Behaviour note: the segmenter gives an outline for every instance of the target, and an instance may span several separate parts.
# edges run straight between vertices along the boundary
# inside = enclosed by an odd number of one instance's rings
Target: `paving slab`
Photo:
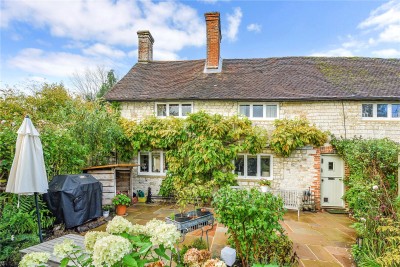
[[[299,257],[299,265],[312,267],[317,266],[330,267],[334,267],[338,266],[347,267],[355,266],[352,260],[350,251],[351,245],[355,243],[355,230],[349,227],[353,222],[347,215],[339,214],[331,214],[324,212],[300,212],[300,218],[297,217],[297,212],[287,211],[281,224],[286,231],[287,235],[293,242],[293,247]],[[136,203],[135,205],[128,208],[126,218],[132,222],[143,225],[153,218],[163,220],[172,213],[178,213],[178,207],[172,204],[154,204]],[[221,249],[227,245],[228,241],[227,229],[221,224],[217,222],[214,226],[213,230],[209,231],[209,243],[212,255],[219,256]],[[197,230],[186,234],[184,242],[179,246],[181,247],[185,244],[189,244],[201,236],[201,230]],[[103,225],[93,230],[105,231],[106,225]],[[206,235],[203,235],[204,240]]]

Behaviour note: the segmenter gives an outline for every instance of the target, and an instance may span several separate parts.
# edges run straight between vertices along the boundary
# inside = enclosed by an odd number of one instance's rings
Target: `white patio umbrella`
[[[35,200],[38,222],[40,242],[43,242],[38,201],[38,193],[46,193],[48,189],[48,184],[44,161],[42,145],[40,140],[38,131],[36,130],[29,117],[30,116],[26,116],[21,126],[17,132],[18,134],[15,155],[6,187],[6,192],[28,195],[33,194],[35,195]]]

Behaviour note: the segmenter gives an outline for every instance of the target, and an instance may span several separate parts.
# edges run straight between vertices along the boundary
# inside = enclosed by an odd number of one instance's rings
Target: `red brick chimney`
[[[145,31],[139,31],[137,32],[138,38],[138,62],[140,62],[145,63],[153,60],[153,46],[154,40],[151,34],[148,30],[143,30]]]
[[[214,69],[218,69],[220,64],[220,43],[222,38],[221,34],[220,19],[220,12],[211,12],[209,13],[205,13],[206,26],[207,36],[207,53],[206,66],[206,70]]]

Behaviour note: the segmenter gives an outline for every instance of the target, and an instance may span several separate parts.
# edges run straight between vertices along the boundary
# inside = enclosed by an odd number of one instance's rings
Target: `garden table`
[[[187,213],[186,213],[188,217],[195,217],[190,220],[182,222],[175,221],[168,217],[166,217],[166,223],[170,224],[174,224],[180,232],[183,238],[181,242],[183,242],[186,234],[190,232],[194,231],[200,228],[202,232],[201,237],[202,238],[204,234],[204,232],[206,233],[207,245],[208,247],[208,232],[213,229],[214,225],[214,216],[212,212],[207,212],[207,214],[200,216],[196,216],[197,212],[195,211],[191,211]],[[206,226],[210,226],[204,231],[203,227],[205,227]]]
[[[33,252],[47,252],[51,255],[50,256],[48,263],[49,266],[59,266],[60,264],[61,259],[59,259],[53,255],[54,246],[57,244],[62,243],[64,239],[69,239],[73,240],[76,245],[80,247],[84,248],[84,236],[82,236],[74,234],[69,234],[64,236],[63,236],[29,247],[19,251],[24,255]]]

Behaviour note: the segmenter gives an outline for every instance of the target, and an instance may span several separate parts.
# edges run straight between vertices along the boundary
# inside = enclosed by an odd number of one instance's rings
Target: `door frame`
[[[345,191],[344,181],[345,175],[345,164],[343,159],[337,154],[328,153],[326,154],[321,154],[321,159],[325,156],[332,156],[336,157],[342,161],[342,182],[341,180],[342,192],[343,192],[342,196],[340,196],[341,201],[341,205],[338,206],[326,205],[323,204],[323,197],[322,180],[323,176],[321,171],[320,173],[320,182],[321,186],[320,193],[320,199],[321,207],[324,208],[333,207],[337,207],[344,208],[345,206],[345,202],[343,199],[343,198]],[[321,161],[321,167],[320,167],[322,170],[322,163]]]

